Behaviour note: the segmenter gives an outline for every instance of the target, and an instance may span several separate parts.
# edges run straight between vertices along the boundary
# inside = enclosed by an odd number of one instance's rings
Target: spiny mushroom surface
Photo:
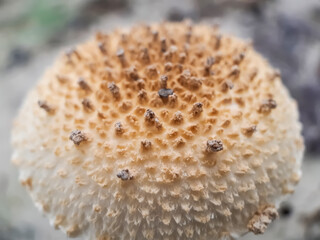
[[[183,23],[163,23],[148,26],[144,25],[135,26],[128,30],[116,30],[110,34],[97,33],[95,38],[69,51],[58,59],[27,97],[14,124],[12,139],[14,150],[12,161],[20,170],[20,182],[26,187],[35,203],[45,214],[55,228],[63,230],[70,237],[82,235],[89,239],[227,239],[238,236],[246,232],[262,233],[270,222],[277,216],[276,208],[284,196],[292,192],[301,175],[300,168],[304,148],[296,105],[281,82],[280,75],[249,44],[234,37],[220,34],[216,27]]]

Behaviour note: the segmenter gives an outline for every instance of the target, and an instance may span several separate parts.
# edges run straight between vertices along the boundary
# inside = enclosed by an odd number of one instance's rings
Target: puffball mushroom
[[[20,169],[20,182],[26,187],[37,206],[47,216],[54,227],[63,231],[70,237],[83,236],[87,239],[231,239],[250,231],[257,234],[263,233],[270,222],[277,217],[277,208],[284,196],[293,192],[301,174],[300,168],[304,147],[296,105],[281,81],[279,72],[275,70],[253,49],[251,45],[232,36],[222,35],[216,27],[185,22],[134,26],[128,30],[119,29],[109,34],[97,33],[95,38],[63,54],[27,96],[13,127],[12,139],[14,150],[12,161]]]

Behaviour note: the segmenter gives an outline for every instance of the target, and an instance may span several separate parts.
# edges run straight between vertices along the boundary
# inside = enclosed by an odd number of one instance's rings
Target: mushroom
[[[77,47],[77,57],[72,58],[72,65],[62,56],[27,97],[16,119],[12,133],[13,152],[12,161],[19,169],[21,182],[28,190],[33,201],[48,218],[54,227],[63,231],[70,237],[81,236],[91,239],[231,239],[250,231],[259,234],[264,232],[270,222],[277,217],[277,208],[284,197],[294,191],[294,187],[300,179],[304,146],[296,104],[281,81],[280,77],[270,79],[275,70],[249,44],[231,36],[221,34],[218,29],[205,25],[191,25],[187,23],[162,23],[148,26],[140,25],[125,31],[118,30],[110,33],[107,38],[93,39]],[[68,81],[63,83],[56,78],[63,75]],[[104,62],[107,57],[109,64],[107,69]],[[180,59],[182,53],[184,61]]]

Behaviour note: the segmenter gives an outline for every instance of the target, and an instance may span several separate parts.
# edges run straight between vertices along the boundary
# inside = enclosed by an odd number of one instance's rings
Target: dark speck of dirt
[[[293,212],[293,208],[291,204],[287,202],[285,202],[282,204],[281,205],[279,209],[279,214],[281,218],[287,218],[291,216]]]
[[[173,90],[171,89],[170,89],[163,88],[159,90],[158,93],[161,98],[168,98],[170,94],[171,95],[173,94]]]

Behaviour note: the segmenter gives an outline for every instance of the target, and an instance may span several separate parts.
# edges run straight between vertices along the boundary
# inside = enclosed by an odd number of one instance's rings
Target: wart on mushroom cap
[[[222,141],[218,140],[208,140],[207,142],[207,146],[206,151],[210,153],[214,152],[218,152],[223,150],[223,146]]]
[[[80,145],[80,143],[85,142],[83,141],[87,141],[88,138],[87,137],[84,133],[79,130],[73,130],[70,135],[69,138],[75,145]]]
[[[117,175],[117,177],[124,181],[128,180],[132,180],[133,178],[133,176],[131,176],[129,170],[127,169],[123,169],[125,170],[121,170]]]
[[[250,45],[231,36],[222,35],[216,27],[186,23],[164,23],[148,26],[136,26],[126,31],[118,30],[108,34],[98,33],[96,38],[68,52],[40,82],[40,87],[35,88],[27,98],[15,123],[12,136],[14,148],[13,162],[20,168],[22,184],[31,192],[31,196],[55,225],[71,236],[83,234],[92,239],[116,238],[141,240],[223,239],[250,231],[260,235],[276,215],[275,205],[286,193],[292,193],[295,185],[299,180],[303,146],[296,106],[285,90],[279,75]],[[35,99],[40,99],[37,106]]]
[[[54,113],[54,108],[51,106],[45,101],[39,100],[38,103],[39,107],[43,109],[48,113],[52,113],[50,114]]]
[[[263,113],[270,113],[271,110],[276,108],[277,106],[277,104],[275,100],[271,99],[266,99],[268,100],[263,100],[262,104],[261,104],[259,109],[258,112]]]
[[[78,81],[78,86],[79,84],[80,88],[86,91],[91,91],[91,89],[87,82],[86,82],[84,78],[80,77]]]
[[[200,115],[203,111],[203,105],[200,101],[199,103],[195,103],[192,108],[191,112],[194,117],[196,117]]]

